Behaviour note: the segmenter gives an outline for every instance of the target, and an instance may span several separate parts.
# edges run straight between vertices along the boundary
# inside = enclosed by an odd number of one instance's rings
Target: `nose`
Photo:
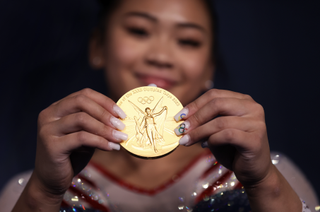
[[[170,45],[166,41],[162,39],[162,41],[159,39],[155,39],[150,45],[149,50],[146,55],[146,63],[151,66],[155,67],[159,69],[169,69],[173,68],[173,60],[170,48]]]

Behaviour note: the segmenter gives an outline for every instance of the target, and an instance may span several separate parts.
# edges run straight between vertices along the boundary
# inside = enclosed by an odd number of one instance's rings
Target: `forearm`
[[[29,212],[38,212],[42,211],[49,212],[55,212],[59,211],[63,197],[63,195],[51,195],[46,193],[41,187],[33,175],[30,179],[29,181],[21,195],[12,211],[13,212],[22,212],[20,211]]]
[[[248,196],[252,210],[258,212],[271,212],[269,211],[278,212],[282,212],[286,211],[295,212],[302,212],[302,204],[298,196],[286,180],[282,175],[277,169],[277,168],[273,166],[272,169],[273,170],[270,175],[266,177],[266,179],[258,185],[253,187],[245,187],[246,192]]]

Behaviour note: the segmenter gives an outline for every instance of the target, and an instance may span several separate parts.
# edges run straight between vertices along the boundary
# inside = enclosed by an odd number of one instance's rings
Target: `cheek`
[[[210,61],[209,55],[205,52],[182,53],[181,51],[178,59],[181,72],[183,76],[184,83],[179,86],[180,87],[175,90],[175,94],[184,106],[186,105],[198,97],[205,89],[205,82],[207,75],[206,71],[208,70],[208,65]]]
[[[117,38],[114,42],[111,42],[110,46],[106,47],[108,50],[106,61],[107,61],[107,66],[111,66],[112,70],[114,68],[119,68],[129,66],[135,61],[137,56],[138,56],[136,51],[135,48],[130,48],[130,46],[125,41],[119,42]]]
[[[184,70],[184,74],[186,79],[189,81],[195,81],[195,83],[197,83],[204,78],[205,71],[208,63],[208,57],[206,53],[207,52],[204,52],[200,54],[186,54],[181,58],[180,59],[180,63],[181,63]]]

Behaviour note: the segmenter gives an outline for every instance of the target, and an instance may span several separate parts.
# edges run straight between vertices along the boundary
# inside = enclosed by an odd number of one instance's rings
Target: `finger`
[[[85,88],[68,96],[61,100],[53,104],[58,104],[65,99],[75,97],[79,95],[83,95],[89,98],[97,103],[102,106],[105,110],[109,111],[112,115],[116,117],[120,117],[122,119],[126,118],[126,115],[124,111],[118,106],[116,104],[113,100],[102,94],[89,88]]]
[[[82,131],[78,132],[77,132],[66,135],[60,138],[60,142],[59,143],[61,147],[65,152],[65,153],[69,154],[76,149],[80,148],[81,147],[89,147],[96,148],[107,151],[116,150],[120,150],[120,145],[116,143],[111,142],[100,136],[92,134],[88,132]]]
[[[255,111],[258,109],[260,113],[261,112],[256,103],[248,100],[243,99],[227,98],[218,98],[211,101],[192,115],[184,122],[182,124],[178,125],[174,132],[178,135],[189,132],[191,131],[199,126],[204,124],[220,115],[221,116],[244,116],[251,113],[251,116],[257,115]],[[181,130],[182,127],[185,130]]]
[[[215,147],[216,146],[221,146],[230,145],[235,147],[241,149],[241,151],[249,150],[252,145],[253,142],[250,142],[253,140],[251,135],[252,134],[241,130],[229,128],[221,131],[216,132],[218,133],[213,134],[209,137],[207,142],[210,149]],[[186,146],[190,144],[194,143],[191,139],[190,135],[188,134],[179,139],[181,140],[179,141],[183,140],[182,143],[186,141],[187,139]]]
[[[257,121],[251,118],[246,117],[246,118],[242,117],[232,116],[222,116],[224,117],[219,117],[207,123],[196,128],[188,133],[188,136],[189,140],[186,140],[186,138],[180,140],[180,144],[182,145],[186,145],[188,146],[200,141],[208,140],[208,138],[212,135],[227,129],[235,129],[250,133],[258,130],[265,129],[265,124],[261,121]]]
[[[89,114],[96,119],[108,126],[113,127],[117,129],[122,130],[126,127],[125,126],[120,120],[116,118],[108,111],[96,102],[94,101],[90,98],[85,95],[81,94],[77,94],[79,95],[74,95],[64,100],[53,106],[53,109],[54,117],[62,117],[70,114],[75,113],[82,111],[83,111]]]
[[[76,113],[66,116],[51,124],[54,135],[55,134],[59,136],[62,136],[66,134],[73,133],[79,131],[85,131],[94,134],[98,135],[110,141],[115,142],[120,142],[124,140],[127,140],[128,136],[127,134],[123,133],[105,125],[92,117],[86,113],[82,112],[78,112],[80,113]]]
[[[211,89],[204,94],[202,95],[194,101],[189,104],[185,107],[179,112],[174,117],[176,121],[179,121],[183,119],[187,119],[189,117],[209,102],[217,98],[228,98],[245,99],[252,100],[252,98],[248,95],[235,92],[226,90],[215,89]]]

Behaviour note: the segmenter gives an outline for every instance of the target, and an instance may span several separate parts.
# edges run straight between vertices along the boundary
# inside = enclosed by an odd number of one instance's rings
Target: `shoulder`
[[[319,204],[317,196],[311,184],[303,173],[288,157],[281,153],[276,152],[272,152],[271,154],[271,158],[273,163],[286,179],[301,199],[305,201],[309,207],[314,209]]]
[[[6,185],[3,189],[0,194],[0,199],[1,211],[5,212],[10,211],[11,211],[22,192],[25,186],[30,178],[32,172],[31,170],[17,175],[12,178]]]

